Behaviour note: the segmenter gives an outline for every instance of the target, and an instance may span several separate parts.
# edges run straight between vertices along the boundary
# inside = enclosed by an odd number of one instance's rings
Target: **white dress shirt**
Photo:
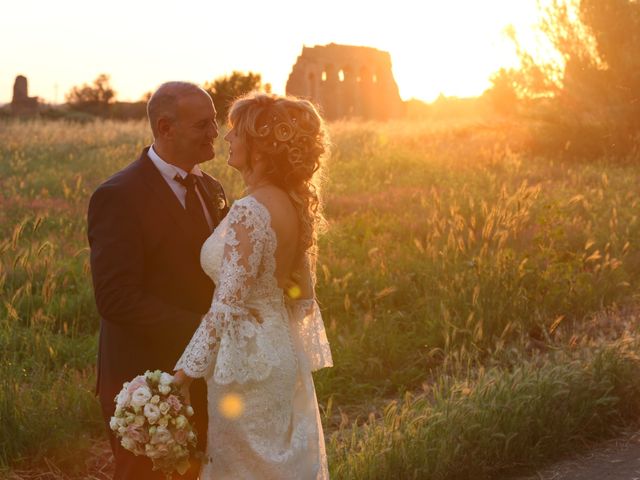
[[[186,210],[186,187],[173,178],[177,175],[183,178],[188,174],[182,169],[163,160],[154,149],[153,145],[149,148],[148,155],[151,160],[182,205]],[[210,228],[213,229],[213,223],[211,217],[200,192],[196,187],[196,192],[200,201],[205,217]],[[200,177],[204,177],[198,165],[195,165],[190,173]]]

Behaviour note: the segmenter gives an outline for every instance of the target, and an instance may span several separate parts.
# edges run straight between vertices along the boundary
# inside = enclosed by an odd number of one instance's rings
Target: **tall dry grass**
[[[410,462],[405,472],[447,472],[451,463],[428,455],[432,421],[415,420],[439,407],[460,416],[470,407],[454,394],[469,372],[491,365],[496,368],[491,381],[510,386],[490,394],[517,403],[530,395],[526,378],[533,370],[518,343],[523,337],[545,343],[565,327],[603,308],[637,302],[640,270],[639,172],[631,166],[601,162],[567,163],[527,155],[520,130],[515,125],[440,125],[425,123],[332,123],[333,157],[327,162],[325,196],[330,229],[321,240],[318,293],[337,366],[317,373],[315,379],[328,431],[353,425],[358,414],[431,382],[444,400],[434,407],[433,398],[395,408],[390,421],[416,425],[416,431],[371,423],[368,431],[350,430],[353,439],[338,433],[330,447],[332,468],[340,479],[360,471],[372,478],[383,478],[400,460]],[[99,122],[86,124],[15,122],[0,124],[0,454],[0,465],[48,454],[56,445],[80,452],[103,428],[92,393],[98,324],[88,270],[85,213],[89,195],[102,180],[134,159],[150,136],[144,123]],[[585,399],[601,400],[601,384],[570,376],[576,358],[549,359],[548,376],[564,374]],[[216,160],[205,167],[224,183],[231,199],[243,196],[240,177],[224,166],[226,147],[220,144]],[[445,438],[437,458],[457,459],[456,448],[476,456],[478,436],[469,435],[464,448]],[[524,418],[547,405],[543,401],[513,420],[510,431],[529,428]],[[583,411],[606,420],[621,410],[618,402],[604,413],[587,402]],[[541,419],[540,435],[557,435],[559,427],[550,415]],[[634,363],[621,353],[610,356],[614,373],[618,361],[630,366],[620,378],[629,379]],[[523,353],[517,362],[498,354],[511,348]],[[499,400],[473,396],[473,408]],[[452,434],[465,426],[457,420],[444,429]],[[578,364],[593,369],[598,353]],[[569,405],[578,429],[583,413]],[[491,455],[509,455],[509,450],[490,449]],[[550,396],[565,388],[554,383]],[[392,442],[380,452],[378,442]],[[447,374],[452,380],[433,380]]]

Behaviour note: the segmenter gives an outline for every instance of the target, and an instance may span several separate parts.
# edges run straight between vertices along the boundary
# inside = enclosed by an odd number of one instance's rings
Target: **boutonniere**
[[[226,203],[225,198],[221,195],[217,195],[215,201],[214,199],[214,203],[218,209],[219,210],[224,210],[226,207]]]

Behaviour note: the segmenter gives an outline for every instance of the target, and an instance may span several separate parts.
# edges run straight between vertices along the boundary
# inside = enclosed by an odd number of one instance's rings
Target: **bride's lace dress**
[[[211,307],[177,364],[175,369],[183,369],[190,377],[206,377],[208,386],[209,418],[207,460],[202,469],[200,479],[328,479],[324,439],[311,372],[319,368],[332,365],[331,353],[318,306],[314,299],[287,301],[275,278],[277,238],[271,226],[269,211],[255,197],[247,196],[235,202],[226,217],[204,244],[201,253],[202,267],[217,285]],[[228,403],[233,407],[229,413],[225,408]]]

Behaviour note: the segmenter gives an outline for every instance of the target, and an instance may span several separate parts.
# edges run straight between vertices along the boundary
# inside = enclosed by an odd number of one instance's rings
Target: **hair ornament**
[[[270,132],[270,128],[268,124],[264,124],[257,129],[257,133],[260,137],[264,137],[268,136]]]
[[[290,140],[294,135],[294,131],[292,127],[288,123],[284,122],[280,122],[275,126],[274,131],[274,135],[276,139],[281,142],[286,142]]]
[[[304,163],[302,158],[303,154],[302,150],[301,149],[296,147],[293,147],[289,149],[288,161],[289,159],[290,164],[294,166],[294,167],[298,167]]]

